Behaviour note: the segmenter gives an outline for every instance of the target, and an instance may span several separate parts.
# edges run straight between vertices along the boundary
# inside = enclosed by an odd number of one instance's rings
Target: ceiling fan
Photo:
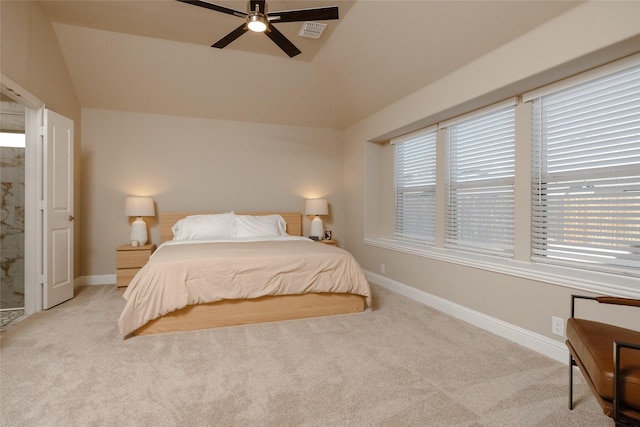
[[[249,30],[256,32],[263,32],[291,58],[302,52],[279,31],[274,27],[272,23],[339,19],[338,6],[271,12],[267,12],[266,0],[249,0],[248,5],[248,13],[242,12],[222,6],[198,0],[176,0],[178,1],[243,18],[245,22],[237,28],[211,46],[222,49]]]

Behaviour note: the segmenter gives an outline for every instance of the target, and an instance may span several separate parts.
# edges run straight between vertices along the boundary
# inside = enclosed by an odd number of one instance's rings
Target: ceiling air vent
[[[310,22],[306,21],[303,25],[298,35],[303,37],[315,39],[321,38],[320,37],[327,25],[322,23]]]

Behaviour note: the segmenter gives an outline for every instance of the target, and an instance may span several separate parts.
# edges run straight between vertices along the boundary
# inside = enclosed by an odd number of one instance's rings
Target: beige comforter
[[[211,302],[227,299],[249,299],[269,295],[300,294],[313,292],[350,293],[365,296],[367,304],[371,305],[371,291],[364,272],[350,253],[344,250],[305,239],[243,242],[207,242],[161,245],[148,262],[134,277],[123,296],[127,301],[118,323],[121,334],[126,336],[151,320],[189,305]]]

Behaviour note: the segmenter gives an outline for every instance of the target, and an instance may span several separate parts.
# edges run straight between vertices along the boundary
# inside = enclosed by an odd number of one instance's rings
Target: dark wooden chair
[[[613,325],[574,317],[576,299],[594,300],[600,303],[640,307],[640,299],[634,299],[611,297],[591,297],[572,295],[571,308],[571,317],[567,322],[566,334],[567,338],[566,343],[570,353],[569,408],[573,410],[573,366],[578,366],[604,413],[613,418],[617,426],[640,426],[640,330],[632,330]],[[637,322],[640,326],[640,309]]]

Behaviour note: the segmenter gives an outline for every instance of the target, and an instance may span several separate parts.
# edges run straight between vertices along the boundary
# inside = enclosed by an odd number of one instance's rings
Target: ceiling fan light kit
[[[184,3],[243,18],[245,22],[211,46],[222,49],[249,30],[256,32],[263,32],[282,50],[291,58],[302,52],[279,31],[275,28],[274,23],[326,20],[339,20],[338,6],[271,12],[267,12],[266,0],[252,0],[248,1],[247,13],[242,12],[222,6],[199,0],[176,0]],[[327,24],[318,24],[323,26],[322,31]],[[321,32],[314,38],[318,38]]]
[[[263,32],[267,29],[267,25],[268,21],[263,15],[259,14],[255,14],[247,16],[247,25],[248,29],[254,32]]]

